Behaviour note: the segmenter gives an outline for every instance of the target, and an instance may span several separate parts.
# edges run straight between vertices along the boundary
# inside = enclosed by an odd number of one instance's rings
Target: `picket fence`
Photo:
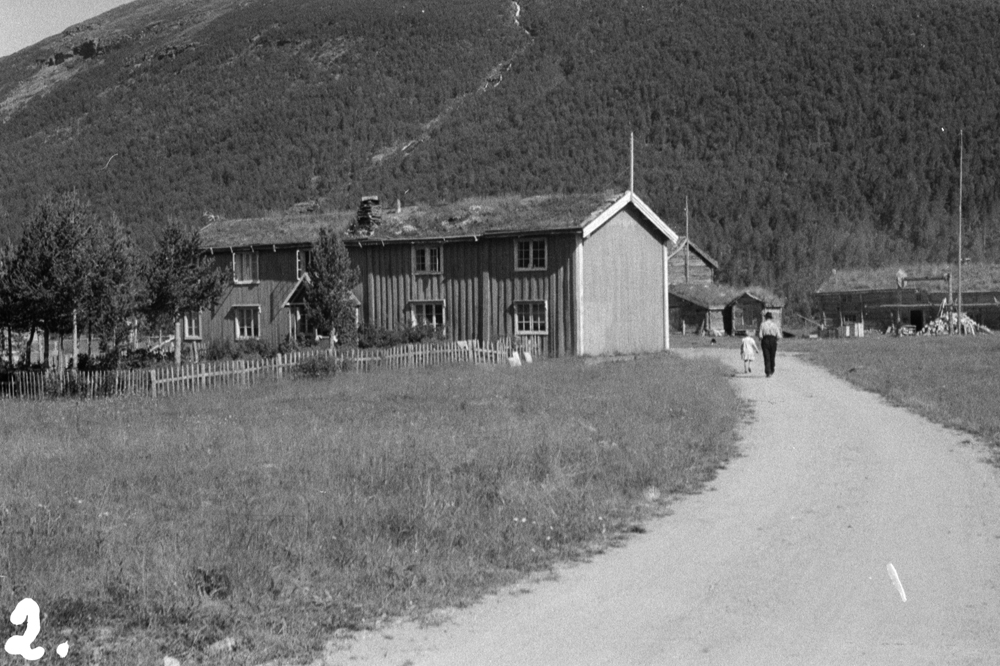
[[[454,363],[500,364],[540,357],[542,349],[533,339],[513,341],[504,339],[488,344],[475,341],[409,344],[383,349],[309,350],[279,354],[272,358],[191,363],[144,370],[74,371],[64,370],[0,372],[0,398],[36,399],[67,396],[90,398],[124,395],[148,395],[156,397],[215,388],[247,386],[265,379],[279,379],[294,371],[297,366],[312,359],[333,359],[339,370],[364,372],[380,369],[402,369]]]

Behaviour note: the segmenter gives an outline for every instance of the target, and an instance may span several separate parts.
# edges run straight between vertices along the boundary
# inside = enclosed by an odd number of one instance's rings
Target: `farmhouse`
[[[919,331],[928,322],[938,317],[943,307],[958,300],[958,274],[956,265],[942,264],[916,264],[872,269],[834,270],[815,292],[814,305],[821,313],[824,325],[838,326],[856,323],[879,330],[908,325]],[[963,268],[962,300],[963,312],[979,323],[994,329],[1000,328],[1000,266],[987,264],[965,264]]]
[[[278,344],[302,333],[302,305],[296,299],[308,271],[309,250],[323,227],[339,232],[362,279],[354,290],[360,323],[388,330],[422,323],[442,327],[450,339],[492,340],[505,337],[538,336],[549,355],[652,352],[669,348],[668,272],[670,247],[679,237],[631,190],[620,194],[491,198],[439,206],[401,207],[383,211],[374,197],[366,197],[360,212],[217,221],[201,229],[202,247],[233,275],[231,285],[214,311],[192,315],[184,330],[187,335],[207,340],[261,339]]]

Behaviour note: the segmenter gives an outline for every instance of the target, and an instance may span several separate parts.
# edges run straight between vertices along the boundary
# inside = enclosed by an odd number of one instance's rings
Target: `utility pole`
[[[964,160],[964,130],[960,129],[960,186],[958,206],[958,215],[959,219],[958,234],[958,299],[957,314],[959,334],[963,336],[965,332],[962,323],[962,313],[963,309],[962,294],[963,249],[962,228],[962,210],[963,188]]]
[[[690,244],[689,219],[688,198],[686,194],[685,201],[685,284],[689,283],[689,264]]]

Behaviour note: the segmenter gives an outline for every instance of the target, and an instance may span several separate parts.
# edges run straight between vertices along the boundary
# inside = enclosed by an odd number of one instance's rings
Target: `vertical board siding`
[[[583,306],[586,316],[583,325],[583,351],[588,354],[630,353],[659,351],[664,349],[666,336],[663,307],[665,291],[663,245],[657,229],[637,215],[635,209],[630,206],[621,211],[585,241],[584,287]]]
[[[276,345],[286,341],[290,334],[288,319],[281,304],[292,292],[296,284],[296,254],[294,249],[281,248],[275,251],[268,247],[259,249],[259,282],[248,285],[235,284],[231,278],[232,255],[226,251],[213,255],[217,266],[221,267],[229,278],[224,288],[222,296],[216,307],[208,311],[204,324],[203,337],[206,341],[217,340],[236,341],[233,307],[248,305],[260,305],[260,322],[259,340]]]
[[[552,355],[572,354],[575,350],[575,317],[572,311],[575,282],[572,260],[575,234],[547,235],[548,267],[544,270],[519,272],[514,270],[515,239],[511,237],[484,237],[456,240],[442,245],[443,273],[436,275],[414,275],[412,268],[412,243],[362,244],[349,247],[350,256],[363,273],[363,303],[364,323],[380,328],[390,329],[409,324],[407,305],[414,300],[445,301],[446,335],[453,340],[478,340],[486,342],[500,338],[515,337],[513,303],[519,300],[545,300],[548,304],[548,334],[540,337],[544,353]]]

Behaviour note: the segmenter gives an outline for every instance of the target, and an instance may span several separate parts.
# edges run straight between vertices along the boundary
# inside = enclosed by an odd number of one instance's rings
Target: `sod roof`
[[[763,302],[765,306],[776,308],[783,307],[785,303],[784,299],[768,289],[760,286],[738,287],[721,284],[714,284],[676,283],[670,285],[669,290],[671,294],[695,304],[710,309],[722,309],[746,293]]]
[[[897,276],[910,278],[941,277],[939,281],[914,280],[907,284],[907,288],[914,288],[926,291],[945,292],[948,288],[946,277],[947,273],[951,272],[953,289],[957,289],[958,272],[957,265],[944,263],[934,264],[906,264],[886,266],[881,268],[847,269],[836,270],[817,288],[817,293],[827,293],[897,289],[898,285]],[[975,264],[969,263],[963,265],[962,286],[963,291],[1000,291],[1000,265],[979,263]]]
[[[313,214],[288,214],[257,218],[214,221],[200,230],[201,246],[208,249],[279,245],[306,245],[315,242],[321,229],[326,228],[339,232],[345,241],[431,239],[514,232],[541,232],[582,228],[621,197],[621,192],[583,195],[548,195],[528,197],[498,197],[466,199],[451,204],[408,206],[398,212],[392,207],[383,207],[381,221],[370,234],[350,233],[357,216],[355,211]]]

